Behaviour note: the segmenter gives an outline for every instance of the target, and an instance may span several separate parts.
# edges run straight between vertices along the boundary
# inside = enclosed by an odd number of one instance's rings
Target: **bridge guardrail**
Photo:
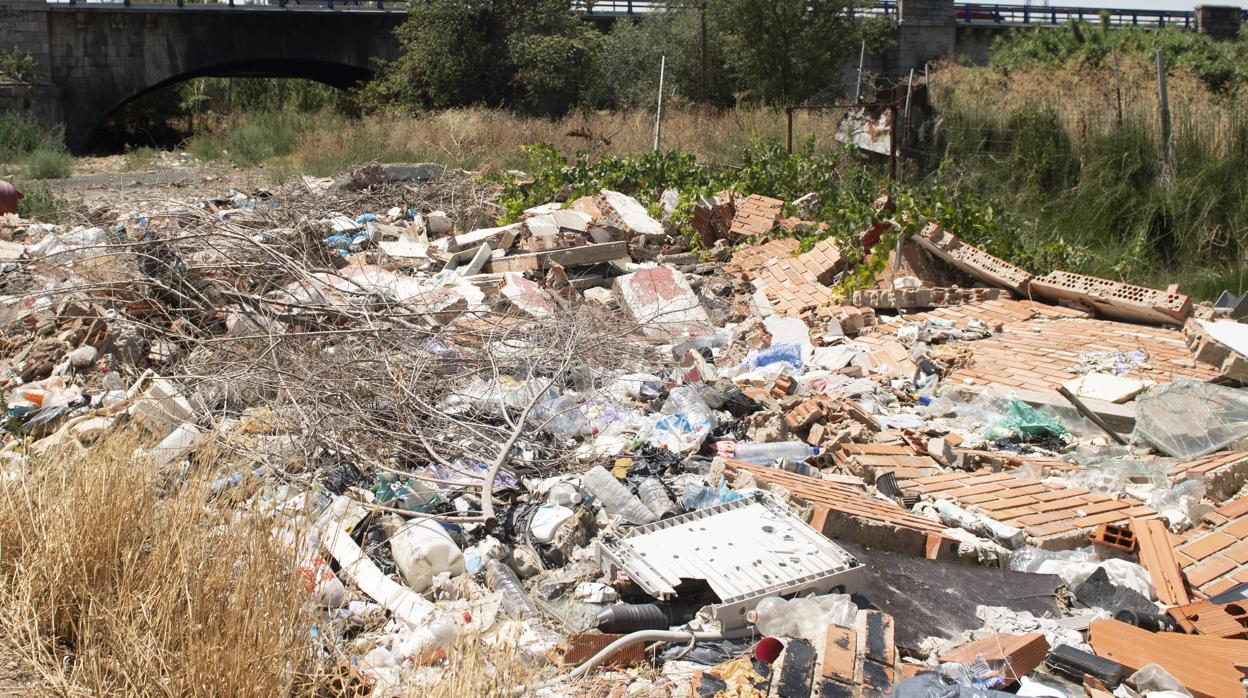
[[[1160,28],[1169,27],[1189,30],[1194,28],[1196,13],[1189,11],[1138,9],[1112,9],[1070,6],[1045,7],[1003,4],[955,3],[955,21],[962,25],[1015,26],[1058,26],[1073,21],[1100,22],[1103,15],[1111,26],[1131,26],[1143,28]],[[47,0],[51,5],[149,7],[158,6],[197,7],[218,6],[253,6],[340,9],[365,8],[404,12],[410,4],[431,0],[134,0]],[[573,9],[597,17],[617,17],[638,16],[663,10],[667,6],[663,0],[573,0]],[[896,18],[898,11],[897,0],[883,0],[859,10],[860,15]],[[1248,10],[1243,15],[1248,22]]]

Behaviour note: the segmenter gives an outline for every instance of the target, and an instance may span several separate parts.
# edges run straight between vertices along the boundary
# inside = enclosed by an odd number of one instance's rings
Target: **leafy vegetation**
[[[18,203],[18,213],[23,217],[49,223],[59,223],[66,222],[71,219],[71,215],[76,207],[68,201],[56,194],[46,184],[38,183],[25,184],[18,182],[17,186],[24,196]]]
[[[1128,27],[1111,27],[1086,23],[1071,23],[1066,29],[1040,28],[1018,29],[998,39],[992,49],[991,62],[992,67],[1008,70],[1031,68],[1039,66],[1061,66],[1070,62],[1107,67],[1112,65],[1115,50],[1122,57],[1145,54],[1150,55],[1163,48],[1169,68],[1189,70],[1200,77],[1211,90],[1217,91],[1243,85],[1248,79],[1248,40],[1221,41],[1204,34],[1172,28],[1159,30]]]
[[[27,175],[34,180],[50,179],[61,179],[69,176],[73,166],[73,158],[69,153],[63,150],[40,149],[31,153],[26,160]]]
[[[34,152],[40,150],[48,151],[63,150],[63,132],[59,129],[46,129],[31,117],[15,112],[0,112],[0,163],[14,163],[24,161]]]
[[[31,77],[37,67],[37,62],[32,54],[15,49],[8,51],[0,51],[0,77],[21,81],[25,81]]]

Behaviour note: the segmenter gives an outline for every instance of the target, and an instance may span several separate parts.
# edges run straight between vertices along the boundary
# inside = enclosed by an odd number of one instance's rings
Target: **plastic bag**
[[[1152,387],[1136,399],[1136,418],[1135,433],[1166,454],[1187,461],[1218,451],[1233,442],[1248,435],[1248,391],[1180,378],[1170,383]]]
[[[782,364],[794,372],[800,372],[804,364],[802,357],[802,350],[800,345],[796,343],[779,343],[762,350],[751,350],[741,365],[744,369],[753,370],[771,367],[774,371],[778,364]]]
[[[1021,400],[1011,398],[1007,406],[1004,417],[990,426],[985,432],[985,437],[991,440],[995,440],[1023,435],[1037,437],[1058,437],[1066,435],[1068,431],[1065,427],[1054,419]]]

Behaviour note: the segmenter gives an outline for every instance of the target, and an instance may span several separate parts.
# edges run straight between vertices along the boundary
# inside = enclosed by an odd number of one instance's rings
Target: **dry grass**
[[[1072,63],[1060,69],[1046,67],[1007,71],[946,63],[933,76],[931,88],[936,105],[975,116],[978,120],[1003,124],[1020,112],[1041,108],[1053,110],[1078,147],[1083,148],[1090,140],[1110,136],[1118,130],[1117,97],[1113,73],[1106,69]],[[1241,95],[1215,95],[1200,78],[1185,69],[1172,70],[1167,80],[1173,132],[1176,141],[1200,142],[1209,154],[1224,155],[1239,146],[1248,100]],[[1124,57],[1120,68],[1123,120],[1159,140],[1161,124],[1155,65],[1145,59]]]
[[[310,630],[314,621],[307,594],[293,570],[291,550],[275,546],[264,521],[255,516],[238,515],[209,501],[203,478],[166,477],[132,456],[138,441],[133,433],[119,433],[91,450],[85,459],[66,454],[32,460],[23,477],[0,486],[0,612],[5,632],[6,653],[18,655],[51,693],[62,695],[271,696],[314,694],[323,678]]]
[[[597,154],[628,156],[649,152],[653,145],[654,113],[640,111],[579,113],[555,120],[519,116],[505,111],[476,108],[448,110],[437,114],[401,119],[379,116],[347,121],[328,116],[304,132],[288,161],[298,171],[329,175],[361,162],[428,160],[468,169],[513,167],[521,163],[520,147],[536,143],[551,143],[567,154],[586,148]],[[785,133],[784,111],[769,109],[738,109],[713,112],[675,111],[664,116],[662,144],[665,149],[691,152],[704,162],[737,163],[743,148],[757,140],[783,140]],[[831,145],[840,113],[833,111],[799,113],[795,120],[796,141],[814,135],[820,143]]]

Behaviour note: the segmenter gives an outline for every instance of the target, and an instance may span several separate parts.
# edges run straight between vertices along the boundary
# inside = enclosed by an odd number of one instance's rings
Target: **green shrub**
[[[7,163],[21,162],[36,150],[58,151],[64,149],[62,131],[59,127],[54,129],[45,129],[32,117],[14,112],[2,112],[0,116],[0,162]]]
[[[68,201],[58,196],[47,186],[43,184],[28,184],[16,183],[18,188],[25,195],[18,201],[18,212],[22,217],[48,223],[58,223],[65,222],[72,213],[74,208]]]
[[[289,112],[276,111],[257,114],[247,118],[240,123],[197,135],[188,143],[188,149],[193,156],[202,160],[223,160],[240,167],[250,167],[270,159],[289,155],[297,144],[300,136],[314,121],[315,117]]]
[[[36,180],[47,179],[62,179],[69,176],[72,170],[73,158],[66,152],[62,150],[54,150],[40,149],[31,153],[26,160],[27,175],[31,178]]]

